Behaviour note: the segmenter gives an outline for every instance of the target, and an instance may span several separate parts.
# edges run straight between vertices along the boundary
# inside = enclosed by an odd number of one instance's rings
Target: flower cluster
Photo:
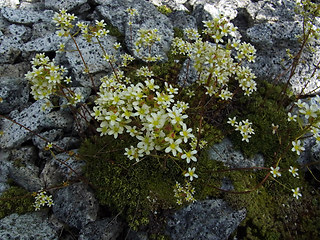
[[[195,191],[194,187],[192,187],[191,183],[186,181],[185,185],[183,186],[179,183],[177,181],[174,190],[174,197],[177,198],[177,203],[178,205],[182,205],[184,201],[187,202],[194,202],[195,200],[194,195]]]
[[[224,43],[224,37],[233,36],[237,28],[227,21],[228,20],[221,15],[212,20],[203,22],[206,29],[202,32],[209,35],[216,42],[214,44],[208,41],[204,41],[200,36],[195,29],[185,29],[185,36],[189,39],[185,40],[178,38],[174,38],[172,46],[173,46],[173,53],[178,54],[186,55],[194,62],[194,67],[200,75],[197,83],[204,86],[208,95],[217,97],[227,101],[234,96],[228,87],[229,80],[233,77],[238,80],[239,85],[244,92],[244,94],[249,96],[254,91],[256,91],[256,84],[254,80],[255,76],[248,67],[242,67],[240,63],[246,59],[251,62],[254,61],[255,55],[255,50],[253,46],[247,43],[241,43],[237,40],[228,41],[225,45],[221,45]],[[235,59],[232,56],[232,49],[237,52]]]
[[[320,96],[316,94],[316,97],[312,98],[309,102],[309,103],[301,101],[300,99],[294,104],[298,107],[297,114],[291,114],[289,111],[288,116],[288,121],[298,121],[302,129],[307,131],[302,131],[305,133],[310,132],[317,141],[318,142],[320,142],[320,123],[319,119],[320,115]],[[301,152],[305,150],[300,140],[296,139],[295,141],[292,141],[292,151],[296,152],[299,156]]]
[[[53,205],[54,205],[52,198],[52,195],[47,195],[46,191],[42,190],[41,190],[36,193],[34,206],[36,211],[39,210],[42,206],[46,206],[51,207]]]
[[[249,138],[251,138],[251,135],[254,134],[255,134],[253,128],[251,127],[252,123],[247,119],[240,122],[238,122],[236,121],[236,117],[232,118],[229,118],[227,124],[228,122],[231,126],[235,127],[235,130],[240,132],[242,136],[242,141],[244,141],[249,142]]]
[[[36,100],[41,99],[48,99],[50,95],[55,93],[59,89],[60,85],[64,79],[63,75],[66,71],[65,67],[56,66],[54,61],[50,61],[50,59],[43,54],[36,54],[31,63],[33,64],[32,71],[30,71],[24,76],[29,80],[31,84],[31,93]]]
[[[130,83],[130,79],[124,77],[124,75],[120,70],[110,76],[101,79],[102,83],[100,87],[99,96],[95,102],[97,106],[95,106],[93,116],[100,121],[100,126],[97,130],[102,135],[113,135],[115,139],[120,134],[126,133],[140,141],[138,144],[125,149],[125,154],[130,159],[141,160],[142,156],[149,155],[152,151],[159,150],[163,150],[167,153],[180,157],[188,162],[197,160],[195,156],[196,152],[193,148],[189,151],[185,150],[189,141],[196,138],[192,133],[192,129],[187,127],[184,121],[188,116],[185,112],[189,106],[183,102],[175,103],[174,96],[178,93],[178,89],[169,84],[165,83],[164,91],[159,91],[160,88],[154,81],[152,72],[145,68],[142,68],[137,71],[138,76],[145,76],[146,80],[135,84]]]
[[[77,17],[72,14],[67,13],[66,10],[62,9],[59,13],[55,13],[53,20],[56,24],[56,26],[61,30],[57,31],[57,35],[61,37],[66,37],[70,35],[70,31],[73,27],[72,21],[74,21]]]
[[[135,52],[143,61],[148,62],[154,62],[159,61],[163,58],[159,55],[155,55],[154,57],[151,53],[151,49],[153,45],[157,42],[160,42],[161,38],[161,37],[158,33],[158,29],[154,28],[156,29],[139,29],[137,33],[137,39],[134,44],[135,46]]]

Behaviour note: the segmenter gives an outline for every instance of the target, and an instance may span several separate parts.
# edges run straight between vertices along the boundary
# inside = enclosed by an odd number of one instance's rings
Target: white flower
[[[232,118],[228,118],[228,122],[226,122],[232,126],[236,126],[237,123],[236,118],[236,117]]]
[[[273,173],[273,177],[275,177],[279,176],[280,178],[281,174],[279,171],[279,169],[281,168],[277,167],[276,168],[270,167],[271,171],[270,171],[272,175]]]
[[[298,187],[294,189],[292,189],[293,194],[293,198],[294,197],[297,199],[303,195],[299,192],[300,190],[300,188]]]
[[[198,175],[194,173],[195,171],[195,167],[191,168],[193,169],[189,168],[188,167],[188,172],[183,176],[188,177],[190,177],[190,181],[193,181],[193,178],[198,178]]]
[[[182,159],[186,159],[187,163],[190,163],[190,159],[191,160],[195,162],[197,161],[197,158],[194,156],[197,152],[198,151],[194,150],[192,151],[184,152],[186,153],[181,156]]]
[[[298,177],[298,175],[299,175],[297,171],[298,171],[298,168],[290,166],[289,172],[291,172],[293,176],[294,177]]]
[[[302,146],[301,145],[301,141],[299,140],[297,141],[292,141],[292,144],[293,146],[291,150],[294,152],[297,152],[298,155],[300,155],[300,152],[305,150],[306,149]]]
[[[174,157],[175,155],[176,157],[177,151],[181,153],[182,151],[182,150],[179,146],[179,144],[183,141],[180,139],[175,140],[177,141],[172,141],[169,145],[165,150],[166,153],[169,153],[171,151]]]
[[[292,121],[296,122],[297,115],[292,115],[289,111],[288,116],[288,121]]]
[[[181,132],[180,130],[180,135],[182,136],[185,143],[187,143],[187,142],[189,138],[193,138],[195,136],[192,134],[192,130],[190,127],[188,130],[186,124],[183,124],[182,127],[183,128]]]

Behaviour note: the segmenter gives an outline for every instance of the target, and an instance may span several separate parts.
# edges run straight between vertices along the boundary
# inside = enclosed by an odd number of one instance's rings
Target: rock
[[[57,31],[57,28],[54,22],[52,21],[50,22],[44,22],[34,23],[32,27],[32,35],[31,40],[34,41],[37,39],[45,38],[47,35],[51,35]],[[60,41],[63,42],[63,38],[60,38]],[[39,41],[41,40],[36,40]]]
[[[76,137],[64,137],[63,139],[56,141],[53,143],[61,149],[65,150],[66,151],[77,148],[79,148],[81,143],[80,139]]]
[[[45,0],[45,7],[49,9],[52,9],[58,11],[61,9],[65,9],[66,11],[70,11],[77,7],[78,7],[87,2],[87,0]]]
[[[48,220],[47,216],[42,212],[32,212],[34,213],[29,213],[22,215],[12,214],[0,220],[0,239],[7,240],[11,239],[22,240],[40,239],[51,240],[59,240],[58,234],[52,227]]]
[[[75,116],[75,119],[73,127],[73,132],[80,134],[84,133],[90,125],[90,122],[92,118],[91,113],[92,115],[93,111],[89,109],[87,105],[85,104],[80,108],[78,108],[78,110]]]
[[[106,240],[114,240],[118,239],[118,237],[122,232],[123,228],[123,224],[122,224],[116,220],[109,218],[101,220],[90,223],[85,226],[85,227],[81,229],[80,234],[78,240],[89,240],[93,239]]]
[[[173,12],[173,13],[169,15],[169,17],[171,21],[173,26],[182,30],[186,28],[192,28],[197,29],[197,24],[196,19],[192,16],[183,11],[176,11],[178,12]]]
[[[183,5],[188,1],[186,0],[146,0],[157,6],[162,6],[164,5],[168,7],[174,11],[188,11],[188,8],[185,6]]]
[[[37,160],[37,155],[34,147],[30,146],[26,146],[19,149],[15,149],[11,151],[9,170],[9,177],[16,183],[29,191],[37,191],[44,187],[42,182],[39,177],[39,172],[40,174],[39,168],[35,164],[36,158]]]
[[[59,48],[59,44],[63,42],[65,40],[61,38],[54,33],[50,33],[43,37],[38,38],[32,41],[30,41],[23,45],[21,49],[24,51],[29,52],[44,52],[57,51]]]
[[[145,232],[135,232],[131,230],[131,232],[130,230],[127,236],[127,240],[148,240],[148,234]]]
[[[133,45],[138,37],[137,33],[139,29],[151,29],[158,28],[158,34],[161,35],[161,39],[160,43],[156,43],[152,48],[151,53],[152,56],[159,55],[166,58],[165,53],[169,51],[170,45],[173,38],[173,28],[171,23],[169,19],[164,15],[159,13],[155,6],[152,4],[142,0],[129,0],[125,1],[113,0],[108,0],[102,3],[104,4],[96,8],[104,18],[105,17],[113,25],[118,28],[120,32],[125,34],[125,41],[127,46],[131,53],[138,57],[134,49]],[[128,14],[125,10],[130,7],[137,9],[139,15],[134,17],[132,26],[130,27],[128,24]]]
[[[320,143],[318,142],[312,146],[311,151],[311,160],[314,162],[320,162]],[[314,167],[320,171],[320,164],[315,164]]]
[[[262,48],[269,48],[275,46],[278,48],[282,48],[286,47],[291,49],[294,47],[295,49],[298,45],[296,35],[303,33],[302,32],[302,27],[301,23],[296,21],[294,22],[282,21],[284,22],[271,22],[256,24],[252,27],[248,29],[246,33],[251,42],[257,46],[257,45]]]
[[[28,27],[21,25],[11,24],[8,29],[11,35],[19,37],[21,40],[26,41],[31,37],[31,29]]]
[[[190,85],[198,80],[199,76],[198,72],[197,71],[194,67],[194,63],[192,60],[188,59],[183,63],[183,65],[178,76],[179,82],[178,80],[179,85],[183,86],[187,86]]]
[[[40,150],[44,150],[48,142],[49,142],[53,143],[55,140],[60,139],[63,135],[63,130],[59,129],[53,129],[51,130],[37,134],[40,136],[33,136],[32,139],[33,144]],[[46,141],[44,140],[45,138],[46,140]]]
[[[295,19],[296,17],[294,10],[295,5],[295,1],[287,0],[284,0],[280,1],[251,1],[246,7],[247,10],[251,17],[256,23],[270,21],[276,22],[277,21],[291,21]]]
[[[233,146],[230,140],[226,138],[222,141],[222,142],[214,145],[208,152],[210,159],[222,162],[227,166],[233,168],[242,168],[258,166],[263,166],[264,164],[264,160],[262,156],[263,155],[257,155],[250,159],[244,157],[242,153],[239,151],[234,150]]]
[[[29,99],[29,93],[30,91],[28,83],[24,78],[4,77],[0,77],[0,86],[1,84],[0,93],[0,97],[2,98],[2,102],[0,102],[0,114],[6,114],[15,109],[18,109],[26,105]]]
[[[54,204],[52,208],[54,215],[61,221],[65,222],[70,226],[78,229],[82,229],[85,225],[96,220],[97,216],[98,208],[98,203],[94,196],[92,192],[87,189],[89,188],[82,183],[77,183],[64,188],[63,188],[55,192],[54,197]]]
[[[19,0],[2,0],[0,3],[0,7],[4,7],[17,8],[19,4]]]
[[[81,36],[76,37],[76,41],[84,59],[88,67],[89,67],[90,73],[106,72],[111,72],[112,70],[111,65],[102,58],[104,54],[102,50],[98,44],[89,43]],[[69,63],[73,73],[78,81],[80,82],[82,86],[87,87],[92,87],[92,83],[88,75],[83,73],[84,69],[84,65],[79,55],[79,52],[75,51],[66,51],[66,57]],[[116,38],[108,35],[106,37],[102,37],[99,39],[103,47],[108,53],[114,55],[118,59],[120,54],[113,48],[113,44],[116,42]],[[68,42],[66,46],[66,50],[74,50],[75,48],[74,43]]]
[[[63,153],[59,154],[55,155],[57,156],[51,158],[51,160],[46,163],[42,171],[40,176],[44,183],[49,186],[59,185],[60,184],[64,181],[69,181],[81,175],[83,171],[82,169],[84,165],[84,162],[78,159],[77,159],[75,155],[70,156],[68,153]],[[77,150],[73,150],[72,152],[77,153]]]
[[[12,64],[1,64],[0,67],[0,76],[3,77],[20,78],[24,78],[24,76],[31,68],[31,64],[28,62],[20,62],[22,63]]]
[[[10,187],[7,183],[9,172],[9,164],[10,152],[8,151],[0,150],[0,195]]]
[[[41,124],[43,120],[44,122],[45,116],[50,112],[49,108],[44,111],[41,109],[43,104],[45,103],[45,100],[38,100],[29,107],[25,109],[21,112],[13,119],[16,123],[13,122],[6,119],[3,121],[2,128],[3,134],[0,140],[0,148],[10,148],[17,147],[24,142],[28,140],[37,132],[41,131]],[[19,123],[20,125],[16,124]]]
[[[0,49],[0,64],[6,63],[10,63],[10,64],[14,63],[16,59],[19,55],[21,53],[20,48],[21,50],[21,43],[22,45],[21,39],[15,36],[4,36],[1,42]]]
[[[43,21],[51,21],[53,15],[53,11],[49,10],[43,11],[44,12],[29,10],[31,9],[16,9],[6,7],[2,8],[1,13],[5,19],[6,19],[10,22],[15,23],[26,24],[30,24]]]
[[[246,216],[246,209],[236,210],[231,209],[222,199],[217,199],[215,200],[208,200],[196,202],[182,209],[177,211],[174,215],[169,218],[167,225],[167,234],[169,234],[172,240],[181,239],[182,235],[184,240],[193,240],[191,239],[206,240],[208,239],[213,240],[229,239],[228,238]]]
[[[47,114],[41,123],[41,127],[49,129],[53,128],[56,129],[61,129],[66,132],[70,132],[71,131],[74,120],[72,115],[70,112],[59,110],[61,111],[54,111]]]

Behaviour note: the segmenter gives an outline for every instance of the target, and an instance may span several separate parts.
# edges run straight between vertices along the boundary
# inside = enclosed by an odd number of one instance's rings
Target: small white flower
[[[299,175],[297,171],[298,171],[298,168],[290,166],[289,172],[292,173],[293,177],[298,177],[298,175]]]
[[[193,178],[198,178],[198,175],[194,173],[195,171],[195,167],[191,168],[193,169],[189,168],[188,167],[188,172],[183,176],[188,177],[190,177],[190,181],[193,181]]]
[[[298,155],[300,155],[300,152],[305,150],[306,149],[302,146],[301,145],[301,141],[299,140],[297,141],[292,141],[292,144],[293,146],[291,150],[294,152],[297,152]]]
[[[281,168],[277,167],[276,168],[270,167],[271,171],[270,171],[272,175],[273,173],[273,177],[275,177],[279,176],[280,178],[281,174],[279,171],[279,169]]]
[[[293,194],[293,198],[294,197],[297,199],[303,195],[299,192],[300,190],[300,188],[298,187],[294,189],[292,189]]]

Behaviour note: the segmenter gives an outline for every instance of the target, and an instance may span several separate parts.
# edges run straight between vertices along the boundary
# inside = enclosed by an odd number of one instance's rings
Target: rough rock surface
[[[69,186],[65,188],[58,190],[54,195],[53,199],[55,203],[52,208],[54,215],[61,221],[66,223],[70,226],[74,227],[78,229],[82,229],[85,225],[96,220],[97,216],[98,208],[98,203],[93,194],[88,189],[85,185],[81,183],[77,183]]]
[[[29,99],[29,94],[30,92],[28,83],[25,79],[21,78],[3,77],[0,80],[1,87],[0,90],[0,97],[2,98],[2,102],[0,102],[0,114],[6,114],[15,109],[21,108],[22,107],[27,104],[27,103]]]
[[[0,239],[7,240],[15,239],[18,240],[29,240],[33,239],[58,240],[58,235],[57,233],[49,222],[47,217],[45,213],[41,212],[35,212],[33,213],[28,213],[23,215],[13,214],[2,219],[0,219]]]
[[[116,220],[109,218],[101,220],[91,223],[87,224],[81,231],[78,240],[89,240],[93,239],[106,240],[116,240],[118,236],[122,233],[123,228],[122,223],[121,223]]]
[[[44,111],[41,108],[44,103],[43,99],[34,103],[29,107],[25,109],[14,118],[13,120],[18,123],[24,126],[23,127],[10,121],[6,119],[2,125],[2,129],[4,130],[3,134],[0,139],[0,148],[11,148],[16,147],[31,138],[36,132],[40,131],[41,127],[41,123],[45,118],[46,114],[47,114],[51,111],[48,109]]]
[[[263,166],[264,164],[264,160],[262,156],[263,155],[257,155],[250,159],[245,158],[241,152],[233,149],[233,145],[229,139],[225,139],[220,143],[216,144],[211,147],[209,151],[209,155],[210,159],[219,161],[223,162],[226,166],[230,167],[239,168],[244,167]]]
[[[204,240],[208,239],[215,240],[228,239],[231,233],[235,230],[238,225],[246,216],[246,210],[244,209],[236,211],[231,209],[224,201],[220,199],[208,200],[196,202],[178,211],[168,220],[167,229],[168,234],[170,235],[172,240],[180,240],[182,235],[184,240],[190,240],[195,239]]]
[[[40,176],[44,183],[49,186],[58,185],[62,183],[64,181],[69,181],[81,175],[82,171],[82,167],[84,166],[84,162],[77,159],[75,154],[77,153],[77,150],[72,150],[73,154],[74,155],[70,155],[66,153],[57,154],[56,156],[46,163],[42,171]]]

